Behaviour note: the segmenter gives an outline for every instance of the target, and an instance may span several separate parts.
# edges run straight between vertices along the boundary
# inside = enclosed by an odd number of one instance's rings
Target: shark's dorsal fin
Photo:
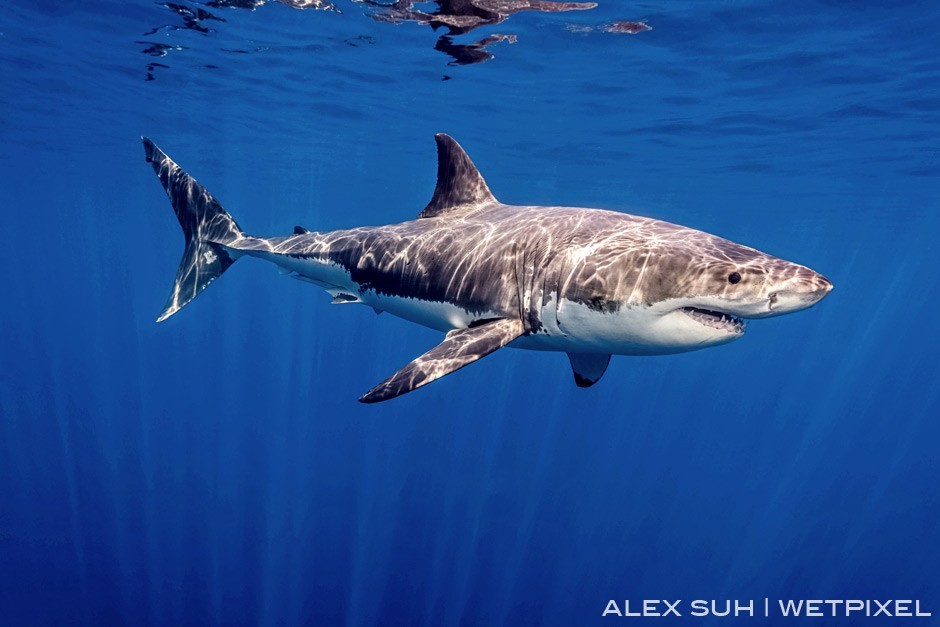
[[[595,354],[569,353],[568,354],[577,387],[589,387],[595,384],[603,375],[608,367],[611,355],[607,354]]]
[[[311,231],[299,225],[294,227],[293,232],[294,235],[300,235],[309,234]]]
[[[433,218],[459,209],[472,208],[490,202],[496,201],[482,176],[461,146],[451,137],[442,133],[434,135],[437,143],[438,163],[438,172],[436,188],[432,199],[420,214],[418,218]]]
[[[387,379],[367,392],[359,400],[365,403],[373,403],[387,400],[411,391],[459,369],[487,355],[504,346],[526,332],[520,319],[503,318],[486,321],[469,328],[450,331],[446,336],[443,342],[414,360]]]

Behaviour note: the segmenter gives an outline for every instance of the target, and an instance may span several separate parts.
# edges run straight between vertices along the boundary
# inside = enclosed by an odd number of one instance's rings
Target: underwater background
[[[303,10],[284,2],[12,0],[0,10],[0,231],[0,622],[4,625],[585,625],[600,622],[609,599],[919,599],[934,617],[913,622],[940,625],[940,55],[940,5],[930,2],[601,2],[592,10],[503,14],[463,28],[361,2],[334,0],[336,10]],[[138,139],[146,134],[214,194],[249,233],[287,235],[295,224],[318,230],[413,220],[435,188],[435,132],[447,132],[462,143],[502,202],[599,207],[646,215],[701,229],[809,266],[833,280],[835,291],[810,311],[750,323],[746,337],[728,346],[668,357],[616,357],[598,386],[577,389],[564,354],[506,350],[400,399],[372,406],[356,403],[358,396],[440,340],[438,333],[362,307],[337,307],[314,285],[281,279],[270,264],[244,260],[177,316],[156,325],[183,250],[179,227]]]

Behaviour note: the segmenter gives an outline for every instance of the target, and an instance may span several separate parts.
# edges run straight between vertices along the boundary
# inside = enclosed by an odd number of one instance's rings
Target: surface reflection
[[[397,0],[386,2],[375,0],[347,0],[349,4],[364,7],[366,15],[377,22],[392,24],[412,23],[429,26],[433,30],[446,29],[433,47],[451,58],[449,65],[468,65],[481,63],[494,58],[491,47],[500,43],[515,44],[519,38],[513,33],[494,33],[475,40],[463,41],[458,39],[481,27],[500,24],[516,13],[527,11],[554,13],[590,10],[597,6],[597,2],[566,2],[542,0],[437,0],[433,1]],[[343,13],[337,5],[327,0],[212,0],[199,6],[192,3],[163,3],[164,7],[179,19],[175,22],[156,26],[143,34],[148,37],[162,31],[190,30],[205,34],[212,33],[217,24],[226,22],[216,10],[238,9],[253,10],[266,4],[279,4],[298,9],[310,9]],[[635,34],[652,29],[645,22],[621,21],[598,26],[568,24],[568,30],[583,33],[596,31]],[[138,41],[144,48],[140,51],[150,56],[166,57],[168,53],[185,49],[181,46],[149,41]],[[153,69],[169,67],[164,63],[149,63],[147,80],[154,80]]]

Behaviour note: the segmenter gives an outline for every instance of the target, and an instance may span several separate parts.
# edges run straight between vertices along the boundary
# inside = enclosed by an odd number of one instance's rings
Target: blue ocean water
[[[913,622],[940,625],[940,365],[938,234],[940,227],[940,7],[931,2],[626,2],[604,0],[593,10],[555,13],[526,12],[442,40],[448,29],[372,19],[379,6],[335,0],[338,11],[299,10],[273,1],[250,10],[195,2],[12,0],[0,11],[0,261],[4,283],[0,322],[0,623],[7,625],[584,625],[629,619],[600,618],[610,599],[920,599],[934,617]],[[334,307],[315,286],[281,279],[270,265],[244,260],[177,316],[156,325],[183,247],[178,225],[139,144],[144,133],[212,191],[248,232],[286,235],[296,223],[317,230],[412,220],[434,189],[436,131],[460,140],[503,202],[601,207],[655,217],[702,229],[809,266],[833,279],[835,291],[810,311],[752,323],[741,342],[668,358],[615,357],[603,381],[588,390],[575,388],[565,355],[506,350],[400,399],[370,407],[355,402],[360,394],[439,341],[439,334],[363,307]],[[618,21],[644,22],[653,29],[630,34],[607,31]]]

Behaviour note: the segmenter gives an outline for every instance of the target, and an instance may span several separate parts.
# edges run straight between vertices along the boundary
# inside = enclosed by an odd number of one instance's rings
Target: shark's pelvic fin
[[[436,188],[432,199],[418,217],[423,218],[437,217],[456,210],[475,207],[495,200],[484,179],[462,147],[451,136],[441,133],[436,135],[438,158],[438,172]]]
[[[142,137],[147,162],[151,163],[168,196],[183,231],[185,239],[185,249],[178,270],[172,291],[157,322],[165,320],[191,301],[233,264],[235,258],[225,246],[243,236],[243,232],[215,198],[193,178],[185,172],[149,139]]]
[[[497,319],[465,329],[454,330],[448,333],[443,342],[410,363],[390,377],[364,394],[359,400],[365,403],[374,403],[390,399],[409,392],[461,368],[501,348],[524,333],[523,323],[517,319]]]
[[[569,358],[576,383],[578,387],[590,387],[599,381],[608,367],[611,355],[576,353],[568,353]]]
[[[361,303],[360,297],[345,290],[328,289],[327,291],[332,297],[331,304],[338,304]]]

